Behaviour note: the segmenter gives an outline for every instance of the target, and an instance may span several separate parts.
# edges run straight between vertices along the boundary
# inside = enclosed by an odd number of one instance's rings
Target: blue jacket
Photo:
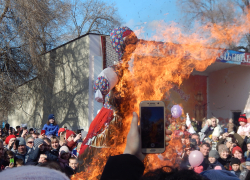
[[[45,129],[45,135],[51,135],[58,136],[58,133],[59,127],[60,126],[51,124],[49,125],[45,124],[43,128],[44,131]]]

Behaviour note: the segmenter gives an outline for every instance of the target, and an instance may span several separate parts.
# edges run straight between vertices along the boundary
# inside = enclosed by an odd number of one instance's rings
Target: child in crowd
[[[52,136],[58,136],[58,133],[59,127],[56,122],[55,119],[55,118],[54,114],[50,114],[48,118],[48,120],[47,124],[44,125],[43,130],[45,130],[45,135],[50,138]]]
[[[240,125],[238,129],[237,134],[241,135],[244,140],[245,136],[249,136],[250,134],[249,135],[250,131],[250,123],[247,122],[246,114],[241,114],[239,119],[238,120]]]
[[[216,150],[217,145],[220,134],[220,128],[219,127],[215,127],[213,132],[211,136],[211,138],[212,150]]]
[[[69,148],[66,146],[62,146],[59,151],[59,155],[58,160],[60,165],[63,170],[67,167],[65,166],[68,166],[69,162],[70,154]]]
[[[5,161],[10,162],[10,159],[13,159],[15,155],[14,152],[13,152],[9,150],[7,151],[6,152],[5,157]]]
[[[73,157],[72,156],[69,160],[69,166],[72,170],[72,173],[70,175],[76,174],[77,170],[79,164],[77,158]]]
[[[24,165],[24,163],[22,159],[17,159],[16,162],[16,167],[19,167]]]
[[[231,163],[230,163],[232,168],[231,172],[237,176],[238,177],[240,177],[241,172],[240,169],[240,165],[241,163],[239,159],[237,158],[233,158],[231,159]]]
[[[212,150],[209,152],[209,156],[208,158],[209,162],[209,166],[208,166],[207,170],[216,169],[221,169],[225,170],[225,169],[221,163],[219,161],[218,163],[218,158],[220,157],[218,152],[216,150]]]

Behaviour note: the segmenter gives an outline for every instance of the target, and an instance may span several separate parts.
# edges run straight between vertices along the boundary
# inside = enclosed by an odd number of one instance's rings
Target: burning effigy
[[[139,112],[139,102],[146,100],[159,100],[163,99],[167,92],[174,87],[182,84],[183,80],[188,78],[193,70],[199,71],[203,71],[214,62],[229,41],[239,42],[240,38],[235,38],[247,32],[248,28],[245,27],[244,22],[248,21],[248,15],[245,20],[236,25],[225,33],[224,27],[217,24],[211,24],[204,26],[197,27],[195,33],[183,34],[180,28],[173,25],[159,24],[156,31],[155,39],[163,38],[163,43],[156,48],[155,41],[149,41],[139,40],[134,32],[126,27],[116,28],[111,34],[112,44],[114,48],[119,55],[119,63],[102,71],[96,80],[94,88],[96,92],[95,96],[96,100],[105,104],[91,124],[89,130],[88,134],[82,145],[80,152],[81,166],[82,171],[70,179],[99,179],[101,175],[106,162],[109,157],[115,155],[122,154],[125,148],[126,142],[126,137],[128,133],[132,117],[132,112]],[[193,142],[185,142],[185,148],[183,145],[182,138],[184,140],[189,131],[194,131],[189,118],[184,109],[181,117],[172,118],[171,127],[174,132],[168,145],[165,152],[161,154],[147,154],[144,163],[146,172],[165,166],[177,167],[180,166],[180,158],[186,158],[182,156],[184,149],[192,145]],[[157,50],[158,55],[154,56]]]

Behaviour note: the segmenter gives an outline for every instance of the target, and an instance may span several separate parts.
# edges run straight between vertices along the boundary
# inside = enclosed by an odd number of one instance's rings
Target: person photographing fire
[[[112,156],[108,159],[100,180],[108,180],[112,179],[121,180],[128,180],[151,179],[155,179],[155,176],[163,177],[158,180],[172,177],[172,179],[185,179],[190,180],[192,179],[201,180],[204,178],[193,171],[187,170],[182,170],[177,173],[168,173],[162,170],[162,169],[147,173],[144,176],[143,173],[145,168],[143,162],[146,155],[142,153],[141,149],[140,134],[138,124],[138,117],[137,113],[133,112],[133,116],[130,127],[130,130],[127,136],[127,140],[126,147],[122,155]],[[166,130],[166,135],[170,135],[173,133],[169,130]],[[166,138],[166,143],[170,141],[170,138]]]

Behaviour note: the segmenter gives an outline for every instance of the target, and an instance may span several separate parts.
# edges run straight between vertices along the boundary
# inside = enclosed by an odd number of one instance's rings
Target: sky
[[[109,4],[115,3],[119,14],[123,20],[123,25],[127,26],[133,30],[135,30],[139,29],[143,27],[144,32],[145,30],[144,36],[147,37],[151,36],[155,28],[157,23],[161,22],[162,20],[168,23],[172,22],[173,21],[177,23],[180,21],[180,14],[176,5],[176,0],[136,0],[138,1],[133,0],[129,0],[125,1],[121,0],[105,0],[103,1]]]

